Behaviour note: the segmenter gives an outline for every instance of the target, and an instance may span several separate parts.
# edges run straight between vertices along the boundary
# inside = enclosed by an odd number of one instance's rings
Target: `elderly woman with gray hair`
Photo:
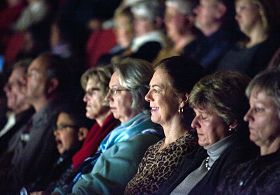
[[[128,182],[136,172],[139,164],[147,148],[161,139],[162,137],[158,127],[151,122],[149,113],[147,112],[148,106],[143,97],[148,92],[148,84],[153,72],[152,66],[144,60],[128,58],[115,65],[113,74],[109,84],[109,90],[107,97],[111,111],[116,119],[121,120],[121,125],[117,127],[102,141],[96,154],[89,159],[87,165],[82,168],[79,175],[78,173],[71,186],[54,190],[58,194],[66,194],[70,192],[77,194],[106,194],[123,193],[124,189]]]
[[[217,194],[278,194],[280,189],[280,92],[280,69],[273,69],[271,70],[267,70],[257,75],[250,83],[246,91],[246,93],[249,99],[250,108],[244,118],[245,121],[249,122],[250,138],[260,149],[260,155],[255,159],[237,166],[235,169],[230,170],[222,183],[219,185]]]

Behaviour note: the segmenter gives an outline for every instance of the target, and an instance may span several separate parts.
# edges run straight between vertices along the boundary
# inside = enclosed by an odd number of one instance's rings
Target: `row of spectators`
[[[279,0],[166,0],[102,1],[74,0],[54,1],[32,0],[27,1],[9,0],[1,6],[0,21],[11,13],[11,19],[1,21],[1,50],[4,61],[1,77],[0,156],[0,193],[67,194],[154,194],[205,194],[245,192],[249,194],[277,192],[279,153],[279,133],[278,98],[279,87],[280,23],[279,10],[280,4]],[[258,182],[270,187],[259,189]],[[238,170],[249,169],[239,176]],[[250,105],[244,93],[248,85],[247,94]],[[250,78],[254,78],[250,85]]]

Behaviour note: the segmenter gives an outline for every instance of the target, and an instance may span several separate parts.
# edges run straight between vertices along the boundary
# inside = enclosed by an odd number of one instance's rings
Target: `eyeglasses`
[[[79,127],[76,125],[66,124],[62,124],[57,126],[54,128],[54,131],[60,131],[64,130],[68,128],[72,128],[75,129]]]
[[[128,89],[120,88],[112,88],[108,90],[108,92],[107,96],[113,95],[114,96],[121,93],[123,91],[130,91]]]
[[[85,91],[85,95],[91,96],[96,92],[102,90],[99,88],[93,87]]]

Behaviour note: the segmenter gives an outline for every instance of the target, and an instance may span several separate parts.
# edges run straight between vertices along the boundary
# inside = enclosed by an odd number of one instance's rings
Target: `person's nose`
[[[147,102],[150,102],[152,98],[150,89],[145,96],[146,97],[144,97]]]
[[[88,95],[86,93],[83,98],[83,101],[86,102],[88,101]]]
[[[191,127],[195,129],[201,126],[199,124],[198,118],[199,117],[195,116],[192,121],[191,123]]]
[[[113,97],[112,94],[113,93],[109,90],[106,95],[104,101],[108,103],[111,101],[112,101]]]
[[[244,119],[244,121],[248,122],[252,117],[252,112],[250,108],[245,115],[243,119]]]

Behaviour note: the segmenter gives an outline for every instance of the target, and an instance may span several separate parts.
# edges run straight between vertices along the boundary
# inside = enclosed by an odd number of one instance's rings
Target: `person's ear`
[[[218,3],[217,7],[216,18],[219,19],[223,18],[225,15],[227,11],[227,7],[222,3]]]
[[[181,99],[179,104],[179,108],[181,108],[185,107],[188,103],[189,94],[187,93],[184,95],[183,95]]]
[[[53,92],[58,88],[59,84],[59,83],[58,79],[52,78],[54,79],[51,79],[49,80],[47,90],[48,94],[52,93]]]
[[[78,140],[81,141],[85,140],[86,137],[89,130],[87,129],[89,128],[81,127],[80,126],[78,133]]]
[[[229,131],[231,133],[236,132],[236,128],[238,127],[238,123],[236,120],[232,122],[229,126],[228,132]]]

